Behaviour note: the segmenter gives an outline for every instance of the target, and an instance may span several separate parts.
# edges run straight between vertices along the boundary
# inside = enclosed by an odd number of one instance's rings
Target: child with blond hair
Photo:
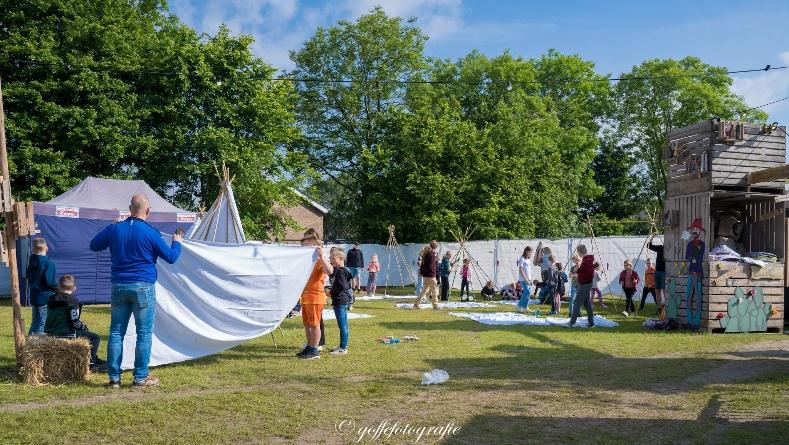
[[[598,297],[601,310],[602,309],[607,307],[603,302],[602,293],[600,289],[600,281],[602,280],[601,269],[601,264],[595,261],[594,266],[594,272],[592,284],[591,295],[591,302],[594,303],[595,294]]]
[[[380,270],[380,266],[377,254],[372,254],[370,262],[367,267],[368,272],[367,291],[368,296],[373,297],[377,288],[376,282],[377,278],[377,275]]]
[[[328,270],[332,285],[330,289],[330,295],[335,316],[340,334],[340,343],[338,347],[331,350],[329,354],[336,355],[346,355],[348,350],[349,332],[347,317],[347,312],[352,301],[353,297],[353,286],[354,274],[344,265],[345,257],[345,253],[343,249],[337,248],[330,255],[330,267],[326,269]]]
[[[47,257],[48,249],[47,242],[41,237],[33,239],[33,254],[30,256],[26,270],[26,275],[29,292],[28,298],[32,311],[32,317],[28,335],[44,335],[45,331],[45,324],[47,317],[47,307],[49,298],[57,293],[58,287],[58,282],[56,278],[56,271],[55,264]]]

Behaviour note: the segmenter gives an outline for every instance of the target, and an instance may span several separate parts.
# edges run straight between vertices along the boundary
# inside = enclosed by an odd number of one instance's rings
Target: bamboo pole
[[[21,312],[20,287],[17,265],[16,248],[16,237],[14,227],[14,213],[11,211],[4,214],[5,219],[4,238],[7,250],[9,273],[10,271],[10,278],[13,324],[13,330],[15,345],[16,362],[18,370],[21,366],[21,353],[25,343],[24,328],[24,323]],[[10,181],[9,166],[6,143],[2,87],[2,81],[0,78],[0,173],[2,173],[3,180]],[[9,195],[3,199],[11,199]]]

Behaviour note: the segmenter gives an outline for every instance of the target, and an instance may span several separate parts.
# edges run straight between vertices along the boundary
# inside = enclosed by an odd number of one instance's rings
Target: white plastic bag
[[[421,384],[425,385],[436,384],[440,384],[445,382],[449,379],[449,375],[447,371],[439,369],[433,369],[432,371],[423,373],[422,378]]]

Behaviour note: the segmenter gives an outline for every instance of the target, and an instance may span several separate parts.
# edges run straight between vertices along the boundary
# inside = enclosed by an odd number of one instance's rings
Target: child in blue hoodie
[[[26,276],[29,290],[28,297],[32,310],[32,317],[28,335],[44,335],[44,330],[47,317],[47,303],[50,297],[57,292],[58,284],[56,277],[56,270],[55,265],[47,256],[48,247],[44,238],[35,238],[33,241],[33,253],[30,257],[26,271]]]

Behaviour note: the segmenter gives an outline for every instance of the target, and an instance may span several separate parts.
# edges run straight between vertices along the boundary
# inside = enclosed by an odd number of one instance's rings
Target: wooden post
[[[25,344],[24,325],[21,312],[20,287],[17,265],[16,248],[16,237],[14,224],[15,220],[14,215],[13,211],[4,213],[5,223],[5,227],[3,231],[3,235],[7,251],[8,263],[10,275],[10,288],[12,304],[13,328],[17,368],[21,368],[21,351]],[[10,182],[9,166],[7,152],[5,132],[2,87],[1,78],[0,81],[0,172],[4,181]],[[10,194],[3,199],[11,199]],[[10,185],[5,188],[10,191]]]

